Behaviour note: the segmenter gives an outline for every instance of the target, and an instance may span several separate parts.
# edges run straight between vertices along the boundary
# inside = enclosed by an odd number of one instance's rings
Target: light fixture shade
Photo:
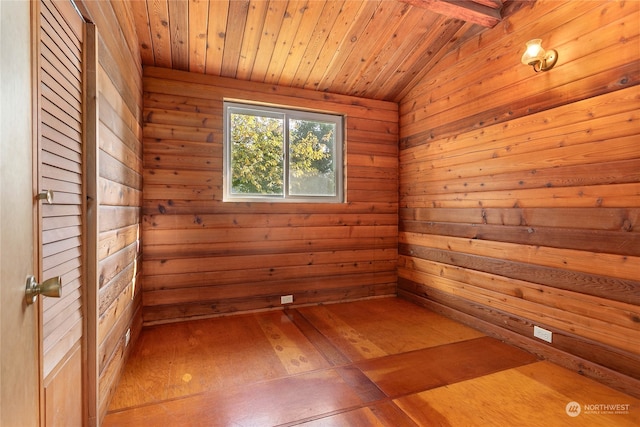
[[[545,58],[545,51],[541,45],[541,39],[532,39],[526,43],[527,48],[520,61],[525,65],[533,65],[537,63],[543,62]]]

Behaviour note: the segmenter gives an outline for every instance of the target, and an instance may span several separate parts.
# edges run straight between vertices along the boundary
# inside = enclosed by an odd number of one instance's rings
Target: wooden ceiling
[[[505,10],[503,0],[202,0],[140,0],[130,2],[141,49],[143,65],[150,65],[251,81],[394,101],[399,101],[437,61],[469,37],[499,22]]]

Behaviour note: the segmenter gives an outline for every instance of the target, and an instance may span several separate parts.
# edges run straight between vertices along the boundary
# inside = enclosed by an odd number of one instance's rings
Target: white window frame
[[[223,153],[223,202],[274,202],[297,203],[344,203],[344,168],[344,120],[344,115],[315,112],[282,107],[267,106],[248,103],[229,101],[224,101],[223,106],[224,124]],[[282,195],[253,194],[236,194],[232,192],[232,163],[230,134],[231,122],[231,113],[243,111],[253,113],[260,113],[265,116],[283,118],[284,122],[284,178]],[[335,139],[334,161],[335,165],[336,195],[301,196],[289,194],[289,119],[317,121],[335,123],[336,132]]]

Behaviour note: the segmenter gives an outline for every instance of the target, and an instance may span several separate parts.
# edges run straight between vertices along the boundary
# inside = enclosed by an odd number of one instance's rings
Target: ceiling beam
[[[503,1],[501,0],[472,0],[476,3],[483,4],[493,9],[497,9],[498,10],[502,7]]]
[[[498,24],[502,20],[501,13],[502,1],[498,0],[398,0],[404,2],[416,7],[430,10],[436,13],[491,28]],[[486,6],[491,3],[494,7]]]

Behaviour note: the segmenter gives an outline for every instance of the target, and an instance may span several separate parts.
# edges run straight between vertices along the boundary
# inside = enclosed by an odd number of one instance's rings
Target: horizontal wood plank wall
[[[398,104],[280,87],[157,68],[144,68],[144,133],[143,281],[144,321],[149,324],[235,312],[280,307],[280,295],[293,294],[295,304],[341,301],[396,293],[398,186]],[[228,99],[253,101],[346,114],[346,204],[222,203],[222,101]]]
[[[538,1],[526,5],[492,30],[482,33],[448,56],[400,103],[400,182],[399,295],[433,308],[510,339],[605,382],[637,394],[640,377],[640,91],[640,2],[572,2]],[[547,73],[537,73],[519,62],[526,40],[542,37],[544,47],[558,49],[559,63]],[[554,332],[552,344],[533,339],[534,324]]]
[[[141,274],[140,228],[141,224],[142,185],[142,74],[139,49],[128,2],[105,2],[85,1],[79,5],[84,14],[96,25],[98,34],[98,68],[97,72],[98,138],[99,142],[98,165],[98,223],[99,227],[98,246],[99,293],[98,302],[98,367],[99,373],[98,422],[104,417],[109,402],[117,384],[128,353],[125,336],[131,328],[131,341],[135,341],[142,324],[139,278]]]

